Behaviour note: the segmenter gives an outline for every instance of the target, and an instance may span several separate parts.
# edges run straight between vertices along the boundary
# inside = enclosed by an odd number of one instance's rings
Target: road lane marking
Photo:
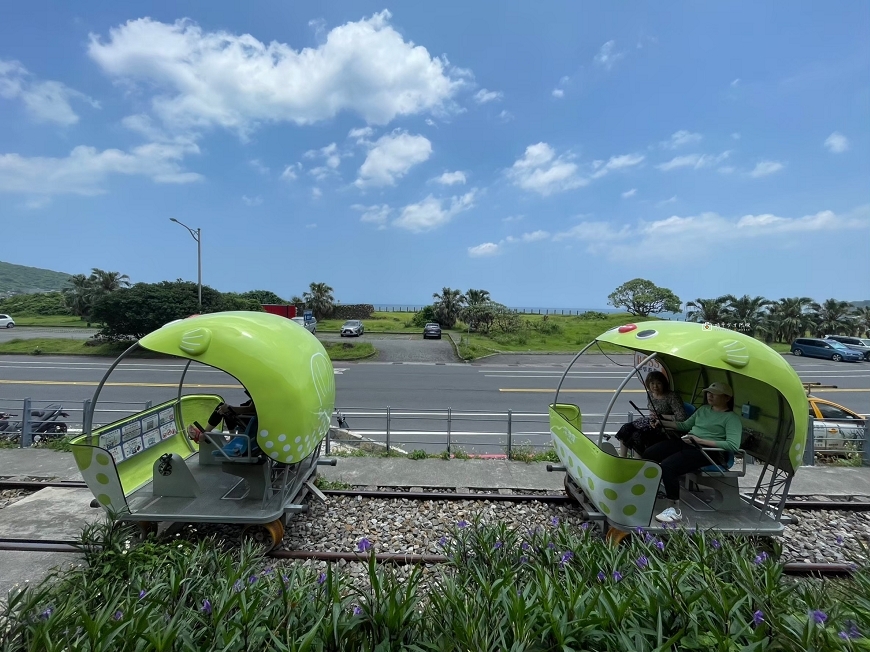
[[[98,386],[100,381],[58,381],[36,380],[16,380],[0,379],[0,384],[11,385],[56,385],[79,386]],[[152,383],[130,382],[108,382],[103,386],[110,387],[168,387],[177,388],[179,383]],[[185,383],[183,387],[194,388],[243,388],[242,384],[219,384]]]
[[[513,393],[548,393],[552,394],[556,392],[555,388],[550,389],[536,388],[499,388],[498,392]],[[870,388],[843,388],[821,389],[812,388],[812,393],[839,393],[862,392],[870,392]],[[611,393],[615,392],[615,388],[611,389],[566,389],[562,388],[558,393]],[[642,389],[623,389],[621,393],[647,393]]]

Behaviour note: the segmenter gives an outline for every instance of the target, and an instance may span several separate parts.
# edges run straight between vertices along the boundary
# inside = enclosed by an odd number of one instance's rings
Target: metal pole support
[[[149,400],[145,402],[145,403],[144,409],[146,410],[152,408],[153,406],[153,402],[150,400]]]
[[[91,404],[91,399],[85,399],[83,402],[83,417],[82,430],[83,434],[89,435],[92,431],[93,426],[92,421],[92,417],[90,408]]]
[[[451,453],[452,435],[452,409],[448,407],[447,412],[447,448],[448,454]]]
[[[808,429],[804,453],[804,465],[810,466],[814,466],[815,456],[814,419],[811,415],[808,421]]]
[[[509,461],[511,459],[512,451],[512,410],[508,410],[507,431],[507,457]]]
[[[387,406],[386,411],[386,450],[389,455],[390,449],[390,442],[391,420],[391,411],[390,406]]]
[[[30,447],[32,443],[31,403],[31,398],[25,398],[23,402],[23,406],[22,421],[20,439],[20,447],[23,448]]]
[[[862,466],[870,466],[870,420],[865,421],[864,434],[863,448],[862,455]]]

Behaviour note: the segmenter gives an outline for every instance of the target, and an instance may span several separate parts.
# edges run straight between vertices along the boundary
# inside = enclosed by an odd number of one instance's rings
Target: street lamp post
[[[198,272],[198,312],[202,313],[202,285],[201,262],[201,228],[193,229],[173,217],[170,221],[177,223],[187,229],[197,244]]]

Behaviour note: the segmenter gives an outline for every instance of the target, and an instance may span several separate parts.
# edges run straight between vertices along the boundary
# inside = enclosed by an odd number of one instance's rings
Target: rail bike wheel
[[[284,527],[280,519],[263,524],[254,524],[245,526],[242,532],[241,537],[242,542],[250,541],[263,547],[267,552],[273,549],[283,540],[284,534]]]

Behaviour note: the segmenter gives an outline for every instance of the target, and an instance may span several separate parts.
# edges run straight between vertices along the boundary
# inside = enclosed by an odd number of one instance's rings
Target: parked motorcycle
[[[37,444],[43,441],[62,438],[67,432],[68,428],[67,424],[59,419],[70,417],[68,413],[64,412],[62,404],[50,404],[44,408],[31,410],[31,432],[33,443]],[[19,441],[23,426],[23,420],[13,421],[12,418],[19,415],[4,412],[0,412],[0,438],[15,442]]]

